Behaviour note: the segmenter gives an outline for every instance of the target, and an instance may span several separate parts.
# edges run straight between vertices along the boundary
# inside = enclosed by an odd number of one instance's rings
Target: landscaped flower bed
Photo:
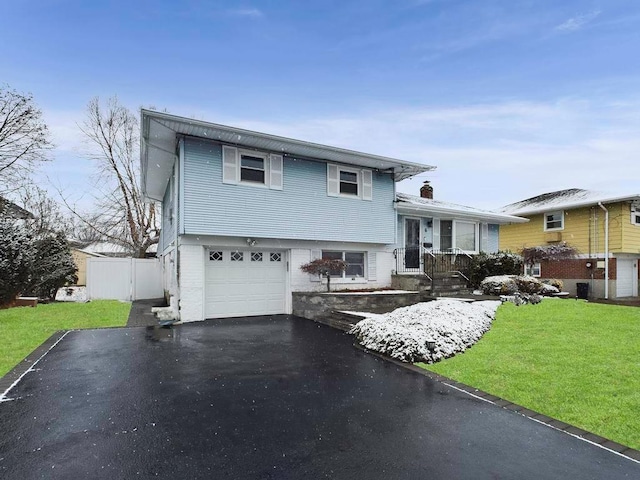
[[[464,351],[477,342],[490,327],[501,301],[481,301],[470,303],[444,299],[436,301],[421,303],[397,309],[389,313],[368,318],[357,323],[350,332],[355,335],[359,343],[364,347],[403,361],[432,363]]]

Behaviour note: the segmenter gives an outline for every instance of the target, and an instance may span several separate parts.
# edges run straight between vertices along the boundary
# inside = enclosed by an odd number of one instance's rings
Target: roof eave
[[[529,219],[511,215],[486,213],[479,212],[477,213],[468,211],[429,205],[424,206],[402,202],[398,202],[396,208],[399,213],[413,214],[420,213],[426,215],[430,214],[449,215],[454,218],[481,221],[498,224],[521,223],[529,222]]]
[[[509,213],[509,215],[533,215],[560,210],[567,210],[592,206],[596,206],[600,203],[605,204],[617,203],[627,201],[640,201],[640,194],[630,195],[613,197],[609,197],[601,199],[593,199],[586,201],[555,205],[548,205],[543,207],[539,207],[528,210],[515,210]]]

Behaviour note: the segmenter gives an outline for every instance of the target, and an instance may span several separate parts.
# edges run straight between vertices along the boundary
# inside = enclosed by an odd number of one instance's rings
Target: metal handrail
[[[455,273],[460,275],[461,276],[466,279],[467,283],[468,282],[470,281],[469,277],[468,277],[462,272],[458,270],[450,272],[453,273]]]

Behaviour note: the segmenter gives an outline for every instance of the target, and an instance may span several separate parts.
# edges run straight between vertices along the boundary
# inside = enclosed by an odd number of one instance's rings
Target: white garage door
[[[619,259],[617,261],[617,283],[616,281],[617,288],[616,297],[628,297],[637,295],[637,272],[635,271],[636,259]]]
[[[205,277],[205,318],[216,318],[258,315],[281,314],[286,312],[286,260],[283,252],[264,250],[241,251],[236,250],[210,249],[206,258]]]

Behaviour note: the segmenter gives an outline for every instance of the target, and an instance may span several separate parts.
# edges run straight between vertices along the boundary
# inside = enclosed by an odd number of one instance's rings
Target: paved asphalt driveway
[[[0,478],[123,479],[139,478],[286,479],[599,479],[640,478],[640,467],[637,463],[355,349],[352,338],[330,328],[300,318],[280,317],[213,321],[176,327],[170,330],[137,328],[76,331],[65,336],[9,394],[13,400],[0,403]]]

